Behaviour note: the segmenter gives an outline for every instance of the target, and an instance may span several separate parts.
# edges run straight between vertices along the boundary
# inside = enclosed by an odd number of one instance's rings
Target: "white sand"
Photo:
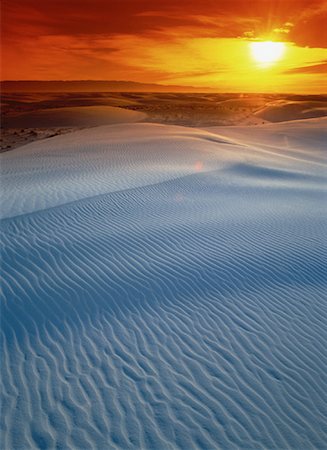
[[[327,441],[327,405],[326,250],[326,160],[323,153],[327,121],[319,119],[251,128],[217,128],[206,130],[151,124],[125,124],[90,129],[29,144],[2,155],[2,273],[2,445],[4,449],[52,448],[145,449],[324,448]]]

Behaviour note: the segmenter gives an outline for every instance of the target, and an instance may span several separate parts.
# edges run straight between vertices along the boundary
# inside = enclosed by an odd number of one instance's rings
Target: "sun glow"
[[[269,65],[276,62],[282,57],[285,50],[285,44],[281,42],[264,41],[262,42],[252,42],[250,45],[253,58],[259,63],[265,65]]]

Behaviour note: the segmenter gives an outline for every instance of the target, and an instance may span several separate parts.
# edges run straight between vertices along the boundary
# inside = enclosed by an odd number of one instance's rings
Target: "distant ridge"
[[[177,86],[173,85],[169,86],[157,84],[143,83],[128,81],[118,81],[114,80],[104,81],[75,80],[73,81],[39,81],[35,80],[31,81],[18,80],[16,81],[1,81],[1,90],[5,92],[90,92],[171,92],[213,92],[212,88],[202,88]]]

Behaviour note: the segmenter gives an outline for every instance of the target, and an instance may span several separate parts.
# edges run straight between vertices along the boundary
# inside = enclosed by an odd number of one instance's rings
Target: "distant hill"
[[[212,92],[212,89],[208,88],[201,88],[177,86],[169,86],[157,84],[151,84],[128,81],[46,81],[20,81],[1,81],[1,90],[4,92]]]

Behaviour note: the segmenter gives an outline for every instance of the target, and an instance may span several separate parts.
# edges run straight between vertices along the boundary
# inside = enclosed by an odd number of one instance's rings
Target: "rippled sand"
[[[326,139],[325,118],[256,127],[198,129],[154,124],[124,124],[88,129],[36,142],[2,154],[2,317],[2,416],[1,449],[57,448],[104,449],[143,449],[324,448],[327,441],[326,414],[327,395],[326,262],[326,161],[324,150]]]

